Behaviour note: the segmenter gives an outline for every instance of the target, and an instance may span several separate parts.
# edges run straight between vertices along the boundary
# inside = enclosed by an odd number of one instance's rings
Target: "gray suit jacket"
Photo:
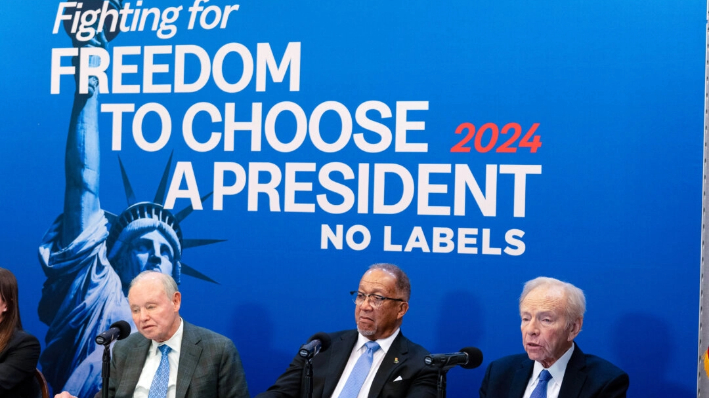
[[[211,331],[185,322],[177,375],[176,398],[204,398],[208,397],[231,398],[249,398],[245,377],[239,355],[232,341],[228,338]],[[124,340],[116,342],[113,351],[109,384],[109,397],[122,398],[132,397],[148,353],[151,342],[139,333],[134,333]],[[102,397],[100,391],[96,398]]]

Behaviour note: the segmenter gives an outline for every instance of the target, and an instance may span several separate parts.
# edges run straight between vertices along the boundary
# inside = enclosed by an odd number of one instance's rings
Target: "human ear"
[[[569,330],[568,341],[573,341],[578,334],[580,333],[582,326],[583,322],[583,318],[578,318],[580,319],[575,320],[570,326]]]
[[[408,310],[409,306],[407,302],[402,302],[401,304],[400,302],[400,307],[399,311],[397,315],[397,318],[400,319],[405,315]]]

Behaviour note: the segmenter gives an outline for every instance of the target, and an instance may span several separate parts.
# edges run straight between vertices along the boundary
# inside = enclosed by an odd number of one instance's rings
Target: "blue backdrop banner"
[[[475,345],[485,353],[482,367],[473,370],[453,369],[448,376],[448,397],[476,396],[487,363],[502,356],[522,352],[518,300],[524,281],[547,275],[575,284],[586,292],[588,307],[578,345],[617,364],[631,376],[630,397],[695,396],[701,240],[703,124],[706,1],[594,1],[345,1],[331,2],[180,0],[169,2],[112,0],[75,2],[1,2],[0,186],[4,228],[0,232],[0,264],[18,276],[24,328],[44,342],[40,367],[54,389],[89,397],[100,384],[100,352],[92,338],[118,319],[131,321],[125,286],[144,254],[155,248],[164,261],[153,266],[180,279],[183,319],[231,337],[240,351],[251,394],[262,392],[284,371],[300,345],[316,332],[354,328],[354,308],[349,295],[370,263],[387,262],[399,265],[411,278],[413,295],[401,331],[432,352],[452,352]],[[157,230],[160,236],[136,248],[135,238]]]

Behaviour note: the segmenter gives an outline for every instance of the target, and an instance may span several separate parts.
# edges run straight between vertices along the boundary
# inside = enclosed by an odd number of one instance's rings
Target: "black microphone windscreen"
[[[483,355],[480,349],[473,347],[465,347],[459,351],[468,354],[468,362],[464,365],[459,365],[466,369],[472,369],[477,367],[481,365],[483,361]]]
[[[330,337],[327,333],[321,332],[319,332],[312,336],[308,341],[309,342],[316,339],[320,341],[321,345],[320,352],[324,352],[325,351],[330,347],[331,343],[332,342]]]
[[[121,340],[129,336],[131,332],[131,328],[129,324],[125,321],[123,320],[119,320],[111,325],[111,328],[115,328],[119,329],[119,335],[116,340]]]

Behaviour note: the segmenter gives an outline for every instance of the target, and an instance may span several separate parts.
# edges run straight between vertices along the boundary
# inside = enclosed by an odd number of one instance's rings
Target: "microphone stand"
[[[108,398],[109,396],[108,391],[109,387],[110,367],[111,356],[110,349],[110,344],[104,345],[104,349],[102,365],[102,398]]]
[[[447,372],[455,366],[459,365],[467,369],[471,369],[480,365],[482,361],[482,352],[478,349],[474,347],[471,347],[460,350],[464,352],[466,359],[464,363],[457,363],[461,360],[452,361],[452,356],[445,354],[435,360],[433,356],[426,356],[424,359],[424,363],[429,366],[435,367],[438,369],[437,392],[437,398],[446,398],[446,382]],[[474,359],[471,363],[470,355],[474,355]]]
[[[454,367],[458,365],[454,364],[450,364],[450,359],[446,360],[445,363],[441,363],[433,364],[429,357],[425,357],[425,362],[428,366],[432,366],[438,368],[437,393],[437,398],[446,398],[446,382],[447,372]]]
[[[301,391],[301,398],[312,398],[313,392],[313,385],[312,381],[313,373],[312,361],[312,357],[306,359],[305,367],[302,374]]]
[[[438,371],[437,394],[437,398],[446,398],[446,379],[447,373],[449,369],[444,369],[442,366]]]

